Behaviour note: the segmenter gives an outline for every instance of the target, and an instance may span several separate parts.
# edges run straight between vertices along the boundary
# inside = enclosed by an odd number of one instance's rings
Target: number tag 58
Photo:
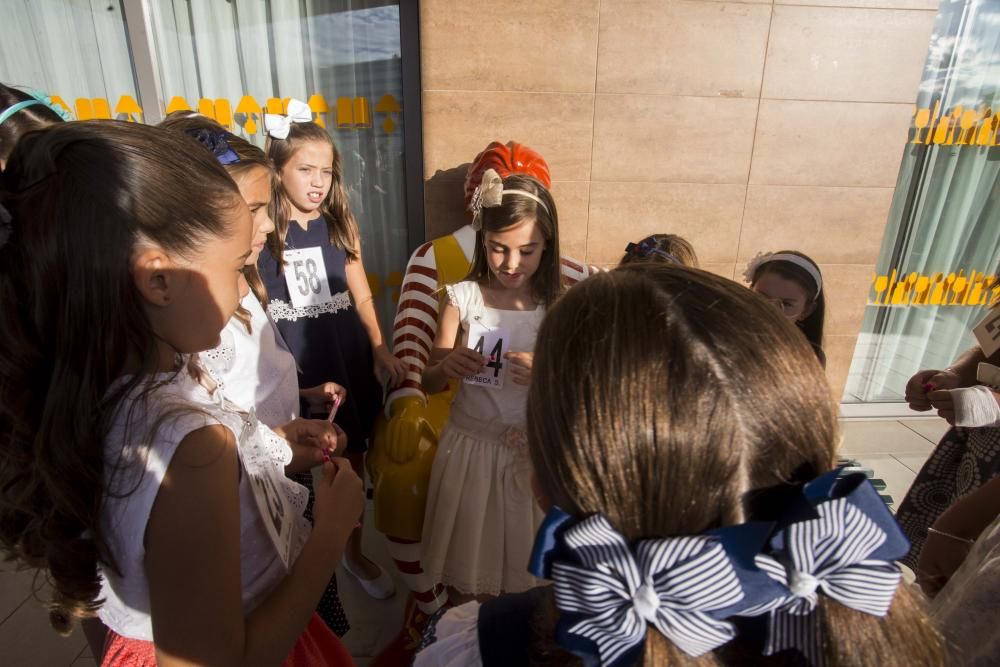
[[[474,322],[470,327],[468,339],[468,347],[474,350],[488,359],[487,363],[480,373],[466,377],[463,381],[469,384],[486,387],[493,389],[499,389],[503,388],[506,362],[503,355],[508,351],[510,336],[509,330],[501,327],[491,329]]]
[[[327,274],[321,248],[317,247],[302,249],[286,249],[284,253],[285,266],[284,275],[293,307],[298,308],[327,303],[332,300]]]

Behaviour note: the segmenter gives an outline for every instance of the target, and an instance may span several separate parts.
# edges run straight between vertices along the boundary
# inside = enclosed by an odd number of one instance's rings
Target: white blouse
[[[297,365],[275,325],[252,292],[242,299],[241,304],[251,315],[250,330],[236,317],[231,318],[222,333],[220,346],[201,354],[202,360],[228,399],[245,410],[255,408],[259,421],[271,427],[284,425],[299,416],[299,394]]]

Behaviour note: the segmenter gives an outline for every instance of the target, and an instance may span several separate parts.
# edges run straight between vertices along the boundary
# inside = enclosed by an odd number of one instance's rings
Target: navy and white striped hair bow
[[[908,553],[909,544],[883,502],[863,475],[839,476],[839,471],[834,471],[805,486],[802,499],[808,503],[819,501],[813,508],[813,517],[793,520],[777,531],[770,541],[769,548],[755,558],[757,566],[785,588],[785,593],[764,604],[740,613],[745,616],[769,615],[768,630],[763,653],[767,656],[789,648],[799,649],[813,665],[823,664],[819,646],[818,616],[814,614],[819,592],[854,610],[880,617],[887,613],[902,575],[894,561]]]
[[[586,664],[629,665],[641,654],[649,624],[690,656],[699,656],[724,644],[735,636],[735,627],[722,619],[774,595],[748,594],[741,580],[746,570],[727,550],[722,536],[713,533],[639,541],[634,550],[600,513],[576,522],[560,510],[553,509],[538,535],[530,569],[537,575],[553,579],[556,606],[561,612],[556,636],[560,644],[584,658]],[[741,537],[734,542],[749,543],[754,540]],[[766,531],[754,549],[766,539]]]

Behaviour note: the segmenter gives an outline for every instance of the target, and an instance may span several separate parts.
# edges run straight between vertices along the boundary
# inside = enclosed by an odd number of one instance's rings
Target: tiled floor
[[[60,638],[49,629],[46,612],[32,597],[32,574],[24,572],[13,572],[7,565],[0,573],[0,663],[6,667],[73,666],[95,665],[82,633],[77,632],[68,638]],[[888,494],[899,503],[929,453],[948,427],[941,419],[927,419],[847,421],[842,423],[844,439],[843,453],[874,469],[876,477],[886,480]],[[401,583],[397,580],[397,594],[387,601],[376,601],[368,598],[357,583],[341,571],[338,577],[342,597],[353,627],[344,640],[362,667],[391,639],[401,622],[405,597]],[[392,565],[382,537],[370,528],[365,535],[366,552],[384,567]]]

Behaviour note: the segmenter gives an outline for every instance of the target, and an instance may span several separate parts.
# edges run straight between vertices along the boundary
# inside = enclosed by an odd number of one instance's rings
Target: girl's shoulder
[[[126,454],[156,451],[158,461],[168,462],[178,445],[191,432],[211,425],[223,425],[238,433],[241,419],[236,411],[226,407],[220,391],[210,392],[191,370],[185,368],[174,374],[160,374],[139,385],[120,401],[113,421],[109,439],[110,456],[118,450]]]
[[[485,304],[480,286],[474,281],[464,281],[445,286],[448,302],[459,310],[461,321],[467,321],[478,316],[482,317],[485,313]]]

